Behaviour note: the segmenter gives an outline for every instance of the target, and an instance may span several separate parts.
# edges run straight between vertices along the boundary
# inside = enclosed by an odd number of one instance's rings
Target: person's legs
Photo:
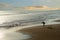
[[[45,25],[46,24],[43,24],[43,28]]]

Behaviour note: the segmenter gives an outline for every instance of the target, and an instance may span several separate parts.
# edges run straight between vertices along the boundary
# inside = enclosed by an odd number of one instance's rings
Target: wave
[[[22,15],[22,13],[20,14],[15,13],[11,12],[13,13],[10,12],[0,11],[0,14],[3,16],[0,16],[0,26],[5,26],[6,27],[11,26],[9,27],[13,26],[11,27],[18,25],[19,26],[23,25],[22,26],[29,24],[28,25],[41,24],[42,21],[45,21],[48,25],[48,23],[52,23],[54,19],[55,20],[56,18],[60,18],[60,13],[58,12],[59,13],[51,12],[36,12],[38,13],[33,12],[29,13],[31,12],[26,12],[25,14],[24,11]],[[9,15],[6,15],[7,14]]]

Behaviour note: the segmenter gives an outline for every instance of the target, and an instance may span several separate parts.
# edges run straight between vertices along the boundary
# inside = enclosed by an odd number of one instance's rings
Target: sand
[[[21,29],[23,30],[18,30],[18,32],[26,33],[27,34],[31,35],[31,38],[26,40],[60,40],[60,24],[55,24],[53,25],[46,25],[45,27],[41,26],[32,27]]]

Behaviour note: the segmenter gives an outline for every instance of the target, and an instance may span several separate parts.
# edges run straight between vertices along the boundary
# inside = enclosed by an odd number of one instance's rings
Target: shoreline
[[[60,40],[60,24],[54,24],[50,25],[46,25],[43,29],[43,26],[36,26],[27,28],[23,28],[23,29],[16,31],[18,32],[22,32],[22,33],[31,35],[32,38],[28,39],[29,40]],[[49,28],[50,27],[52,28]]]

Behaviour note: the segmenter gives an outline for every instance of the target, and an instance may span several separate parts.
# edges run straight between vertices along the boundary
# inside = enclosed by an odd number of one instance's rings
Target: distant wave
[[[0,26],[1,26],[5,27],[3,26],[8,27],[21,26],[29,25],[40,24],[41,24],[42,21],[44,21],[48,24],[49,23],[53,23],[56,18],[60,18],[60,13],[59,12],[55,13],[57,12],[37,12],[35,13],[34,11],[30,12],[25,12],[24,14],[24,11],[22,15],[22,13],[20,14],[15,13],[11,12],[13,13],[9,12],[4,12],[6,11],[2,12],[4,11],[1,12],[0,10],[0,14],[3,16],[0,16]]]

